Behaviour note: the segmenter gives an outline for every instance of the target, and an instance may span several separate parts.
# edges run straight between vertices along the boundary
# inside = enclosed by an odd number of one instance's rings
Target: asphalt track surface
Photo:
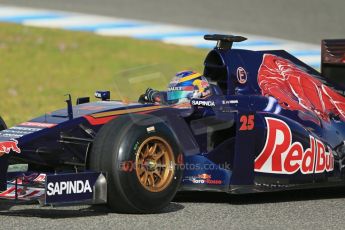
[[[110,16],[131,18],[151,21],[172,23],[213,29],[255,34],[286,39],[318,44],[322,38],[338,38],[345,37],[345,21],[345,0],[28,0],[0,0],[0,3],[12,5],[35,7],[96,14]]]
[[[332,229],[343,229],[344,223],[345,188],[296,191],[273,193],[228,196],[224,194],[206,193],[189,193],[179,194],[171,204],[160,214],[140,215],[131,215],[111,213],[105,206],[86,206],[64,207],[46,207],[40,208],[36,205],[20,205],[12,207],[8,204],[0,204],[0,217],[1,229],[153,229],[255,229]]]
[[[224,194],[206,193],[190,193],[178,194],[174,201],[160,214],[146,215],[129,215],[112,213],[104,206],[42,207],[31,204],[13,206],[9,203],[0,202],[0,229],[139,229],[272,229],[343,229],[345,222],[345,188],[329,188],[323,189],[260,194],[228,196]],[[132,18],[194,26],[257,34],[307,42],[318,43],[322,37],[345,37],[345,26],[343,12],[345,8],[345,0],[297,0],[284,1],[268,0],[246,0],[236,1],[222,0],[218,1],[192,0],[157,1],[151,0],[54,0],[0,0],[0,3],[4,4],[73,11],[120,17]]]

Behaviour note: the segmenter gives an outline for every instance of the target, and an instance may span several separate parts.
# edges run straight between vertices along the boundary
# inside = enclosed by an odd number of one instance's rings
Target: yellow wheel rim
[[[151,192],[159,192],[165,189],[171,182],[173,178],[175,167],[174,169],[175,162],[173,152],[171,146],[162,138],[155,136],[148,138],[141,143],[136,154],[136,174],[142,186],[146,189]]]

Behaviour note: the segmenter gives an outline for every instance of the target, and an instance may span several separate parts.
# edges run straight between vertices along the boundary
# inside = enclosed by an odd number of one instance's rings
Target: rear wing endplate
[[[336,83],[343,88],[345,88],[345,39],[328,39],[322,41],[321,46],[321,72],[323,76],[327,78]]]

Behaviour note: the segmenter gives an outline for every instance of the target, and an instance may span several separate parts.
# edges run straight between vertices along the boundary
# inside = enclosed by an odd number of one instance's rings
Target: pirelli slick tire
[[[183,171],[179,164],[183,162],[183,156],[171,130],[160,118],[147,115],[125,115],[111,121],[103,126],[97,135],[93,145],[89,160],[90,169],[107,173],[107,177],[108,189],[107,188],[108,199],[107,203],[113,211],[124,213],[155,213],[166,207],[176,194],[182,178]]]
[[[6,124],[0,115],[0,131],[6,129],[7,129],[7,125]]]

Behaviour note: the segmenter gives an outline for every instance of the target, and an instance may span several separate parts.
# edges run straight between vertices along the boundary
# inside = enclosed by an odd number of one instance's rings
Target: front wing
[[[106,203],[107,199],[107,184],[105,175],[100,172],[87,172],[67,173],[49,174],[30,172],[16,172],[14,173],[8,173],[7,188],[6,190],[0,193],[0,199],[3,199],[15,201],[37,201],[42,205],[61,205],[81,203],[86,204],[97,204]]]

